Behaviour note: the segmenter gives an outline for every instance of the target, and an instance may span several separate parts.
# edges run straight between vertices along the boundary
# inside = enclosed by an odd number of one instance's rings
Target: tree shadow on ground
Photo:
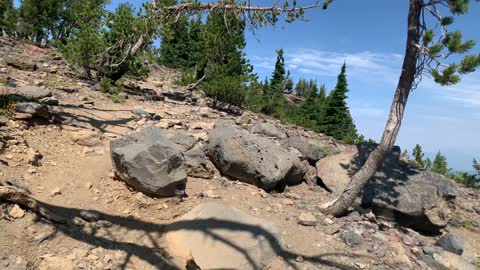
[[[231,241],[217,234],[214,230],[226,230],[249,233],[256,237],[261,237],[266,240],[276,255],[280,257],[293,269],[300,269],[294,262],[300,256],[307,262],[336,269],[349,270],[358,269],[352,265],[353,259],[367,256],[353,253],[327,253],[309,256],[287,250],[281,242],[272,234],[261,227],[227,220],[211,219],[185,221],[176,221],[169,224],[158,224],[144,221],[131,217],[124,217],[98,212],[100,219],[112,223],[112,228],[105,228],[106,233],[98,236],[95,226],[89,231],[80,226],[74,224],[74,218],[80,216],[81,209],[61,207],[40,202],[41,206],[56,214],[66,218],[66,225],[56,225],[57,233],[61,232],[66,236],[84,243],[109,250],[122,250],[128,254],[119,268],[126,269],[133,255],[159,269],[166,270],[173,270],[184,269],[174,265],[171,255],[154,241],[167,232],[183,230],[191,230],[201,231],[212,238],[229,246],[243,256],[250,264],[251,268],[261,270],[261,266],[256,265],[249,252]],[[150,239],[153,247],[144,246],[140,244],[115,240],[113,236],[113,230],[130,230],[141,231],[144,236]],[[37,218],[38,223],[44,221]],[[339,261],[351,262],[349,264]]]

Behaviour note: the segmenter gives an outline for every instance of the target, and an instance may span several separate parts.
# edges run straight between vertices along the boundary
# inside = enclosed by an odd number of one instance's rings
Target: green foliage
[[[270,82],[271,88],[280,92],[283,92],[283,88],[285,81],[285,72],[286,74],[285,67],[285,61],[283,55],[284,52],[283,49],[276,50],[277,56],[275,67],[273,72],[271,81]]]
[[[0,34],[3,32],[7,34],[13,34],[15,30],[15,24],[17,23],[18,19],[18,10],[14,8],[13,1],[14,0],[4,0],[0,1]]]
[[[327,98],[324,115],[322,118],[321,125],[322,130],[327,134],[339,140],[350,139],[355,136],[351,133],[357,130],[356,129],[346,103],[346,94],[348,90],[346,75],[346,65],[344,64],[338,77],[337,85]]]
[[[236,16],[233,12],[211,11],[208,17],[205,26],[204,41],[204,53],[201,61],[204,63],[200,72],[206,75],[203,87],[206,95],[213,98],[216,106],[226,103],[239,106],[243,106],[246,93],[246,83],[252,70],[242,50],[244,49],[246,44],[244,36],[245,22]]]
[[[449,170],[446,157],[439,151],[435,157],[432,163],[431,170],[432,171],[446,176],[449,171],[451,170]]]
[[[0,94],[0,115],[13,115],[14,111],[14,107],[16,102],[8,95]]]
[[[420,145],[419,146],[417,143],[412,152],[414,160],[416,161],[417,165],[421,168],[425,168],[425,162],[423,158],[424,158],[424,154]]]
[[[427,158],[425,161],[425,169],[431,169],[432,165],[432,160],[431,162],[430,158]]]

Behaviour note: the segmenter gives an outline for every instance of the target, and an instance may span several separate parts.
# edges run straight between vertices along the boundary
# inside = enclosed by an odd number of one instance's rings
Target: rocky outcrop
[[[184,194],[187,178],[184,166],[184,157],[174,144],[163,135],[161,129],[154,127],[150,127],[138,132],[127,136],[116,141],[111,142],[111,157],[118,177],[126,182],[140,191],[150,195],[166,197]]]
[[[269,222],[246,214],[235,208],[216,203],[205,203],[198,206],[167,227],[166,239],[172,255],[184,266],[184,261],[190,254],[201,269],[240,269],[247,270],[264,269],[276,256],[280,255],[283,248],[282,242],[279,238],[278,230]]]
[[[267,137],[274,137],[279,139],[283,139],[287,137],[286,136],[285,132],[276,127],[274,124],[270,123],[257,123],[252,127],[250,131],[253,133],[255,133],[263,135]]]
[[[35,71],[37,69],[37,65],[31,60],[26,59],[13,54],[14,55],[9,55],[4,57],[4,61],[5,61],[7,65],[14,67],[21,70],[31,71]]]
[[[302,154],[304,158],[312,164],[315,164],[319,160],[329,155],[334,153],[334,149],[329,146],[323,145],[299,136],[291,137],[286,139],[282,141],[282,145],[286,147],[291,147],[296,149]]]
[[[53,94],[50,90],[43,88],[31,85],[24,85],[26,86],[21,86],[12,90],[11,94],[18,96],[20,96],[20,98],[28,99],[32,99],[36,100],[51,96]]]
[[[271,190],[280,185],[297,184],[301,182],[304,174],[304,168],[300,161],[294,154],[283,148],[275,144],[270,140],[237,128],[224,126],[212,130],[209,136],[208,155],[221,173],[232,178],[255,185],[266,190]]]
[[[401,225],[431,234],[446,226],[450,218],[450,207],[456,195],[455,187],[451,181],[443,176],[435,173],[414,168],[399,161],[399,151],[395,151],[386,160],[380,169],[365,187],[362,195],[358,199],[356,204],[373,210],[376,215],[384,219],[394,221]],[[349,184],[350,178],[361,166],[365,161],[373,146],[350,146],[342,153],[322,159],[317,164],[318,175],[327,188],[337,195]]]

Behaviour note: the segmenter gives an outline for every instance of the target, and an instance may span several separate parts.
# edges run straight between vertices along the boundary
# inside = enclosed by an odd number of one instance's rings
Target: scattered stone
[[[91,222],[95,222],[99,220],[100,218],[100,214],[98,212],[94,211],[81,210],[79,214],[84,220]]]
[[[105,220],[98,220],[95,225],[97,226],[95,227],[104,228],[109,228],[113,226],[114,225],[110,222]]]
[[[53,106],[58,106],[59,104],[59,99],[55,97],[45,97],[47,98],[40,99],[40,102],[46,105]]]
[[[315,226],[317,222],[317,221],[316,217],[312,214],[307,212],[302,212],[299,216],[298,218],[299,224],[306,226]]]
[[[240,269],[247,270],[262,269],[271,263],[273,259],[277,257],[274,247],[283,248],[282,242],[279,238],[278,230],[270,222],[250,216],[237,209],[217,203],[206,203],[198,206],[175,222],[166,227],[167,232],[166,239],[171,250],[171,254],[176,257],[185,258],[192,256],[201,269]]]
[[[440,264],[448,269],[453,270],[479,270],[480,268],[470,263],[460,256],[454,253],[443,251],[441,251],[438,253],[433,254],[433,257],[436,262],[440,263]]]
[[[157,113],[148,110],[141,106],[135,106],[132,110],[131,112],[136,115],[143,118],[151,119],[155,120],[159,120],[162,118],[158,115],[155,114]]]
[[[24,217],[25,215],[25,211],[22,209],[16,204],[10,209],[9,214],[9,216],[15,219],[19,219]]]
[[[273,189],[280,184],[286,185],[287,184],[293,185],[301,182],[304,174],[304,169],[299,159],[287,150],[281,147],[276,145],[270,140],[233,127],[219,127],[211,131],[207,151],[209,156],[217,168],[225,175],[238,180],[255,185],[268,191]]]
[[[360,246],[364,241],[364,240],[360,232],[359,232],[355,229],[351,229],[344,231],[340,234],[340,238],[349,246],[353,248]]]
[[[423,252],[426,254],[431,255],[435,253],[437,253],[437,248],[432,245],[426,245],[424,246],[423,247]]]
[[[71,140],[75,143],[81,146],[86,146],[91,147],[98,146],[102,145],[101,137],[100,133],[95,131],[89,130],[81,130],[74,132],[71,136]]]
[[[251,132],[254,133],[260,134],[269,137],[274,137],[279,139],[283,139],[286,138],[286,134],[274,125],[270,123],[257,123],[251,128]]]
[[[187,175],[191,177],[195,177],[199,178],[210,179],[214,176],[215,168],[211,161],[207,159],[206,155],[205,155],[203,147],[195,147],[184,153],[186,168]]]
[[[189,128],[193,130],[208,130],[213,129],[215,124],[210,122],[194,122],[189,124]]]
[[[56,89],[61,90],[68,93],[73,93],[77,92],[82,88],[79,85],[71,83],[66,83],[68,84],[60,84],[56,86]]]
[[[38,103],[32,102],[20,102],[22,103],[17,103],[15,106],[15,111],[19,113],[23,113],[30,114],[34,116],[36,116],[47,119],[49,118],[49,115],[48,108],[44,105]]]
[[[40,161],[43,157],[44,156],[37,151],[30,148],[30,149],[27,150],[27,162],[32,165],[35,166],[40,166]]]
[[[304,160],[302,163],[305,169],[305,173],[304,178],[305,182],[309,185],[316,186],[317,184],[317,171],[315,167],[310,165],[308,161]]]
[[[250,123],[252,119],[250,114],[246,112],[243,112],[243,114],[235,119],[235,123],[238,125],[246,125],[250,124]]]
[[[445,250],[453,253],[461,256],[464,250],[464,241],[457,236],[453,235],[454,234],[447,233],[439,239],[436,243],[438,245],[444,249]]]
[[[138,132],[134,133],[115,141],[111,141],[111,156],[117,176],[140,191],[150,195],[159,196],[175,196],[184,195],[187,178],[183,156],[174,144],[163,135],[161,129],[154,127],[150,127]]]

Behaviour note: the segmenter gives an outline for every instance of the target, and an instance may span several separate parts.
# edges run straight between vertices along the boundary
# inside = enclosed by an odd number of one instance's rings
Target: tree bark
[[[406,50],[403,63],[402,70],[390,110],[389,117],[380,143],[374,151],[372,151],[365,163],[358,172],[354,174],[348,186],[338,198],[322,206],[323,212],[337,216],[344,214],[359,195],[368,181],[372,178],[384,161],[386,157],[391,151],[393,147],[400,129],[409,94],[411,90],[417,71],[417,62],[420,52],[418,46],[420,35],[420,16],[422,8],[422,0],[410,0],[408,16],[408,26]]]

